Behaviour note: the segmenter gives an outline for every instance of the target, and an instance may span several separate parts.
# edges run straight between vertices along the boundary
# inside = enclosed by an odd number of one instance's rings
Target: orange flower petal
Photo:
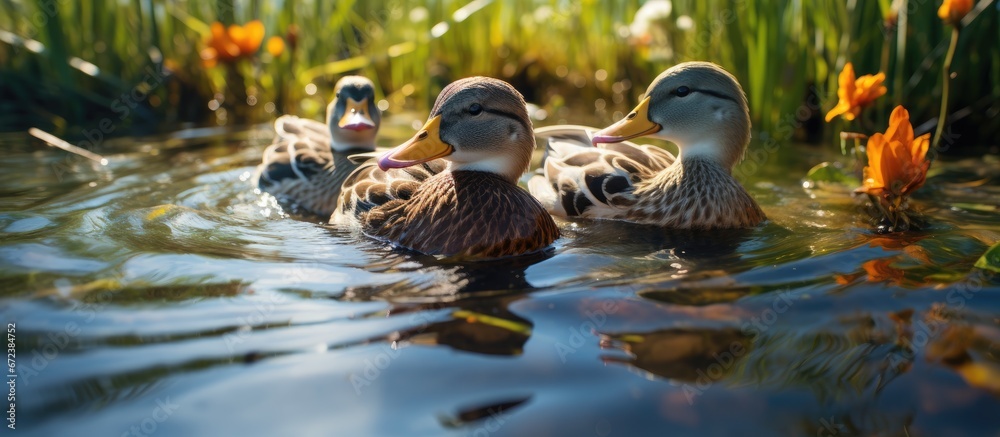
[[[250,56],[257,52],[263,41],[265,33],[265,29],[263,23],[259,20],[254,20],[245,24],[243,30],[244,28],[245,35],[243,41],[238,41],[241,51],[244,56]]]
[[[217,21],[212,23],[210,27],[211,31],[211,39],[215,40],[216,39],[221,39],[225,37],[225,26],[220,22]]]
[[[834,118],[838,116],[846,114],[850,111],[851,107],[850,103],[847,101],[841,100],[837,105],[826,114],[825,121],[830,122]],[[851,114],[844,117],[850,119],[848,120],[853,120],[854,116]]]
[[[938,10],[938,16],[948,24],[956,25],[960,23],[963,18],[970,12],[973,6],[973,0],[944,0],[944,1]]]
[[[885,258],[867,261],[861,265],[868,275],[868,281],[876,282],[889,281],[899,283],[904,277],[904,273],[901,269],[890,266],[893,260]]]
[[[267,51],[274,57],[278,57],[283,53],[285,44],[283,39],[278,36],[273,36],[268,39],[267,46]]]
[[[885,188],[885,179],[882,172],[882,161],[886,142],[884,136],[880,133],[876,133],[868,140],[867,147],[868,165],[865,169],[865,186],[871,189],[880,189]]]
[[[885,73],[879,73],[875,75],[865,75],[855,81],[858,94],[855,104],[859,106],[864,106],[869,104],[882,95],[886,94],[887,88],[881,84],[885,81]]]
[[[873,101],[887,92],[886,87],[882,85],[886,77],[882,72],[875,75],[865,75],[856,79],[853,64],[847,62],[838,79],[838,103],[825,117],[826,121],[830,121],[838,115],[842,115],[845,120],[852,120],[859,116],[863,107],[870,105]]]
[[[228,41],[220,47],[221,49],[219,52],[219,59],[227,62],[231,62],[237,59],[240,55],[240,49],[238,45],[230,41]]]
[[[241,25],[233,25],[229,26],[228,31],[228,36],[230,40],[238,45],[246,39],[246,30]]]
[[[889,125],[884,134],[876,133],[869,140],[867,146],[868,165],[864,170],[864,185],[855,191],[878,195],[902,197],[923,186],[930,163],[925,159],[929,146],[930,135],[926,134],[918,138],[913,139],[913,129],[909,119],[908,111],[902,106],[897,106],[891,114]]]
[[[854,70],[852,63],[848,62],[845,65],[838,79],[838,97],[840,101],[849,104],[853,101],[856,90],[856,82]]]
[[[904,144],[898,141],[890,141],[887,149],[892,157],[883,157],[883,174],[888,188],[895,194],[902,194],[904,187],[911,181],[910,177],[912,165],[910,155],[909,144]]]
[[[902,105],[895,107],[890,116],[889,125],[885,133],[886,138],[890,141],[895,141],[904,142],[908,145],[912,140],[912,128],[909,122],[909,116],[908,112]],[[909,139],[907,140],[907,136],[903,129],[910,129],[909,134]]]
[[[911,153],[914,163],[922,162],[926,160],[926,155],[929,149],[930,139],[930,134],[928,133],[915,139],[911,148]]]

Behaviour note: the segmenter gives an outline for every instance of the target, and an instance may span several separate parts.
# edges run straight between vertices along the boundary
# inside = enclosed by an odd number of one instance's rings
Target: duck
[[[414,136],[400,145],[361,165],[344,182],[337,209],[330,223],[357,229],[369,236],[412,251],[452,259],[495,259],[545,251],[561,234],[553,219],[538,201],[518,185],[519,178],[528,168],[536,145],[523,96],[507,82],[489,77],[470,77],[450,83],[438,95],[428,120]]]
[[[373,152],[382,116],[375,103],[375,88],[372,81],[362,76],[345,76],[335,84],[334,97],[327,107],[325,123],[290,115],[281,116],[273,123],[276,134],[274,142],[264,151],[261,164],[255,170],[254,184],[260,191],[269,193],[296,212],[328,217],[334,212],[342,183],[359,164],[347,157],[354,155]]]
[[[541,174],[533,176],[528,182],[529,190],[551,214],[561,217],[619,220],[680,230],[753,228],[765,221],[766,216],[755,200],[733,176],[733,169],[743,159],[749,143],[751,124],[746,96],[736,78],[717,64],[706,62],[685,62],[664,70],[648,87],[641,102],[621,120],[603,129],[574,126],[552,127],[543,132],[548,138]],[[651,145],[640,145],[626,141],[641,137],[651,137],[673,142],[679,150],[676,157],[665,150]]]

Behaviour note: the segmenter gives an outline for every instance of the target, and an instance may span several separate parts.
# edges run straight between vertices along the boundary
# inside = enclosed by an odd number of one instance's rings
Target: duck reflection
[[[513,301],[521,300],[522,296],[509,296],[504,298],[496,299],[465,301],[453,308],[450,313],[452,319],[400,332],[400,337],[415,344],[448,346],[456,350],[496,356],[513,356],[522,354],[525,344],[532,334],[533,324],[529,321],[514,314],[507,309]]]
[[[720,262],[726,260],[739,260],[737,250],[741,243],[749,240],[754,233],[753,229],[682,230],[678,230],[616,221],[587,221],[574,226],[561,226],[574,238],[567,246],[590,250],[596,250],[606,254],[627,256],[666,255],[682,259]]]
[[[357,301],[382,300],[392,303],[391,315],[427,313],[446,309],[451,318],[413,327],[393,334],[400,340],[422,345],[443,345],[458,350],[489,355],[520,355],[534,327],[531,322],[514,314],[508,309],[510,304],[525,297],[527,292],[535,288],[526,278],[526,268],[550,257],[552,252],[548,252],[485,262],[468,262],[459,264],[423,255],[398,252],[377,266],[366,266],[370,270],[380,270],[388,272],[413,272],[414,276],[405,280],[385,285],[357,287],[346,290],[340,300]]]
[[[357,267],[376,273],[410,273],[406,279],[393,283],[347,288],[340,300],[353,301],[386,300],[414,302],[438,302],[464,299],[476,296],[527,292],[536,288],[526,280],[526,268],[551,257],[554,251],[548,250],[532,254],[495,260],[474,262],[457,262],[402,250],[394,250],[387,255],[383,249],[377,253],[381,260]]]
[[[714,383],[726,377],[740,364],[750,351],[752,346],[752,338],[741,330],[734,328],[677,328],[644,333],[626,333],[605,335],[604,344],[618,348],[632,355],[632,359],[623,359],[618,355],[602,357],[605,362],[615,362],[626,364],[664,378],[702,384]]]

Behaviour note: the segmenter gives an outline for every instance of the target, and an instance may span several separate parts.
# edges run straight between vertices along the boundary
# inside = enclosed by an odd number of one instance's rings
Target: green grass
[[[651,23],[657,36],[653,48],[634,44],[625,31],[643,2],[531,0],[496,1],[400,0],[349,1],[289,0],[275,4],[258,0],[220,0],[213,2],[150,0],[32,1],[0,0],[0,101],[0,130],[11,131],[36,126],[72,137],[110,116],[117,133],[170,129],[185,121],[197,124],[239,124],[267,121],[284,112],[319,117],[338,77],[352,72],[373,78],[391,111],[428,109],[442,86],[457,78],[478,74],[505,78],[554,116],[544,122],[608,122],[630,109],[653,76],[673,64],[693,59],[717,62],[737,75],[748,94],[757,137],[801,137],[824,126],[814,122],[835,103],[837,74],[846,61],[853,62],[859,75],[886,69],[889,93],[868,115],[868,124],[882,130],[894,103],[904,103],[916,124],[935,118],[940,96],[940,65],[950,30],[936,17],[937,1],[909,0],[904,39],[883,28],[883,11],[890,1],[821,1],[675,0],[669,16]],[[1000,24],[996,5],[992,3],[963,30],[954,66],[952,109],[969,115],[959,121],[972,136],[994,144],[1000,130],[995,104],[1000,98]],[[268,36],[285,36],[292,24],[298,27],[297,47],[274,59],[263,50],[252,59],[206,70],[199,56],[211,21],[242,24],[255,18],[263,20]],[[124,117],[113,106],[162,66],[171,74]],[[222,95],[221,111],[210,111],[208,101]],[[842,126],[835,125],[819,138],[832,140]],[[693,27],[684,27],[680,17],[688,16]],[[315,84],[315,94],[306,94],[308,84]]]

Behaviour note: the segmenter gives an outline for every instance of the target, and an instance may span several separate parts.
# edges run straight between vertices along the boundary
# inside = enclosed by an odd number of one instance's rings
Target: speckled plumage
[[[298,139],[285,139],[270,146],[264,151],[263,162],[258,168],[256,185],[263,191],[270,193],[283,203],[290,206],[294,210],[327,217],[335,210],[342,183],[346,178],[358,165],[347,159],[352,153],[368,151],[364,149],[345,152],[334,152],[327,146],[320,145],[315,142]]]
[[[371,236],[393,242],[403,247],[428,254],[480,258],[494,258],[534,252],[543,249],[558,237],[559,231],[549,215],[529,194],[492,173],[468,171],[447,172],[429,177],[421,183],[407,183],[395,178],[395,188],[389,188],[392,184],[372,184],[363,188],[369,200],[384,200],[384,203],[369,203],[356,205],[362,231]],[[388,188],[384,194],[372,195],[372,189],[382,194],[382,187]],[[350,214],[355,212],[348,205],[343,213]],[[356,191],[353,195],[345,192],[344,197],[355,197]]]
[[[332,223],[356,227],[367,235],[427,254],[479,259],[504,257],[536,252],[550,245],[560,234],[551,217],[539,203],[516,184],[517,178],[527,167],[535,144],[523,99],[511,86],[499,80],[486,78],[469,78],[452,83],[439,95],[427,126],[411,140],[383,156],[378,163],[368,162],[358,168],[345,181],[338,208],[331,219]],[[413,161],[398,161],[391,159],[413,145],[430,141],[453,150],[440,159]],[[380,168],[384,163],[401,168]]]
[[[600,132],[595,129],[577,126],[555,127],[543,131],[549,143],[542,174],[529,180],[529,190],[552,214],[560,216],[623,220],[677,229],[751,228],[766,220],[766,216],[751,196],[732,175],[732,169],[742,158],[749,141],[750,123],[745,97],[735,78],[714,64],[696,62],[681,64],[662,73],[646,92],[648,99],[636,109],[648,103],[648,119],[643,126],[636,110],[624,120]],[[622,139],[652,135],[677,143],[680,153],[679,159],[657,147],[635,145]],[[625,130],[627,123],[643,127],[625,138],[612,135]],[[621,141],[591,145],[591,137],[596,141]]]
[[[375,150],[374,139],[378,130],[379,116],[374,100],[374,86],[368,79],[357,76],[349,76],[340,80],[336,87],[336,97],[328,106],[327,124],[290,115],[279,117],[274,124],[276,136],[273,144],[266,149],[254,177],[254,185],[261,190],[269,193],[294,211],[328,217],[335,211],[342,183],[358,165],[347,158],[353,154]],[[347,110],[349,99],[363,103],[371,115],[374,126],[360,131],[339,128],[338,122]]]
[[[694,158],[678,161],[649,180],[636,183],[634,192],[635,204],[628,209],[625,218],[632,222],[658,225],[663,227],[683,229],[736,228],[753,227],[766,219],[764,213],[746,190],[730,174],[717,164],[703,158]]]

